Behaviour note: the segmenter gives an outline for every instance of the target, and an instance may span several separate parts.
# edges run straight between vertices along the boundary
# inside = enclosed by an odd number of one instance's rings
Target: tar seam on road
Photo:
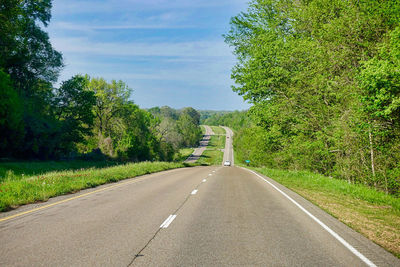
[[[251,172],[273,187],[273,188],[279,192],[294,204],[311,218],[323,228],[349,250],[366,264],[371,267],[376,267],[376,265],[356,249],[352,246],[340,236],[308,211],[297,202],[276,186],[267,180],[257,173],[251,170],[245,168],[241,168]]]
[[[157,235],[157,234],[164,228],[160,227],[158,229],[145,245],[141,248],[139,252],[135,254],[135,255],[131,261],[127,266],[128,267],[132,265],[137,258],[145,255],[141,255],[141,252],[147,248],[150,243],[154,240]],[[189,194],[185,199],[173,213],[175,217],[174,218],[175,220],[176,215],[178,212],[190,198],[192,194]],[[195,187],[197,191],[200,186],[201,186],[202,182]],[[162,226],[165,222],[161,225]],[[203,182],[205,180],[204,178]]]

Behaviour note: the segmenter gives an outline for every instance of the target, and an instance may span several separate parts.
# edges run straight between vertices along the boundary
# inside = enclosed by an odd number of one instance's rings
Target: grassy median
[[[323,209],[330,214],[400,258],[400,199],[361,185],[350,184],[343,180],[334,179],[314,173],[302,171],[287,171],[262,168],[253,168],[257,171],[273,179],[302,196]]]
[[[52,197],[70,193],[76,192],[82,189],[94,187],[103,184],[152,173],[166,170],[188,166],[187,164],[166,162],[142,162],[140,163],[130,163],[111,167],[99,168],[92,167],[85,169],[44,172],[40,174],[30,175],[25,175],[16,169],[19,175],[9,175],[0,182],[0,211],[6,211],[17,207],[21,205],[41,201],[45,201]]]

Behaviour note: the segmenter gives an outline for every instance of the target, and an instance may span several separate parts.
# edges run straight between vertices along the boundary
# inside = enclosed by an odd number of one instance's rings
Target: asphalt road
[[[74,194],[55,198],[45,203],[24,206],[13,211],[0,214],[0,266],[229,266],[366,266],[363,256],[376,266],[400,266],[398,259],[291,191],[269,179],[238,167],[213,166],[178,169],[127,180]],[[347,247],[337,237],[345,241]]]
[[[184,161],[188,163],[193,163],[197,161],[201,156],[206,148],[212,135],[214,135],[212,128],[206,125],[202,125],[205,127],[205,132],[198,148],[196,148],[192,154]]]
[[[230,161],[232,167],[234,164],[233,145],[233,132],[230,128],[222,126],[221,127],[225,129],[226,133],[225,151],[224,152],[223,161],[222,166],[225,161]]]

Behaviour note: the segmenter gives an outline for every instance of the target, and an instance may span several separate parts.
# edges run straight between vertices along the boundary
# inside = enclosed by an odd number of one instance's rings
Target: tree
[[[23,144],[21,142],[24,135],[23,114],[21,99],[19,97],[17,93],[12,86],[8,75],[1,70],[0,71],[0,155],[1,157],[13,155],[13,152],[17,150],[19,146]]]
[[[28,97],[38,92],[37,90],[44,87],[37,86],[38,83],[56,81],[59,72],[62,67],[62,55],[51,47],[48,35],[37,22],[47,27],[51,17],[51,0],[44,0],[40,1],[32,0],[26,0],[22,1],[16,0],[3,0],[0,4],[0,68],[2,68],[9,74],[14,85],[21,95]]]
[[[92,112],[96,99],[93,92],[88,90],[88,86],[89,82],[88,78],[80,75],[77,75],[62,83],[59,89],[55,90],[55,96],[53,100],[53,107],[52,109],[56,118],[59,122],[60,139],[59,142],[59,154],[65,154],[76,150],[76,144],[84,142],[85,138],[84,137],[91,134],[93,125],[94,115]]]
[[[107,149],[107,154],[113,155],[114,146],[112,138],[115,132],[119,132],[123,128],[120,114],[123,110],[125,105],[130,103],[129,98],[132,90],[124,83],[125,82],[112,80],[111,83],[107,83],[103,78],[92,78],[89,83],[88,88],[95,94],[96,102],[93,111],[95,115],[95,128],[94,130],[98,139],[98,147],[100,148]]]
[[[387,191],[396,190],[397,183],[393,177],[399,173],[398,166],[399,129],[398,124],[400,106],[398,87],[398,33],[395,29],[399,26],[398,15],[400,5],[399,1],[366,1],[314,0],[308,1],[254,0],[249,3],[249,9],[232,18],[230,31],[225,37],[226,42],[233,47],[238,61],[232,71],[232,77],[235,81],[234,91],[254,105],[248,113],[254,123],[265,132],[251,143],[251,131],[241,131],[241,137],[249,147],[237,146],[244,151],[254,150],[253,156],[271,167],[311,170],[345,179],[351,182],[368,184]],[[256,146],[263,143],[266,157],[259,157],[263,151]]]

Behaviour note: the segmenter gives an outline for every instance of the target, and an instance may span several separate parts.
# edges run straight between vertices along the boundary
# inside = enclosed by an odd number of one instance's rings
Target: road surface
[[[0,266],[233,266],[365,266],[370,263],[380,266],[400,266],[399,260],[359,234],[344,225],[304,199],[268,178],[238,167],[202,166],[167,171],[126,180],[73,194],[54,198],[45,203],[24,206],[13,211],[0,214]],[[341,237],[348,246],[336,238]]]
[[[225,161],[230,161],[232,166],[234,165],[233,146],[233,132],[230,128],[222,126],[221,127],[225,129],[226,135],[225,149],[224,154],[223,161],[222,165],[223,165]]]
[[[193,153],[184,161],[188,163],[193,163],[197,161],[201,156],[208,145],[210,139],[212,135],[214,135],[212,128],[206,125],[202,125],[205,127],[205,135],[204,133],[203,138],[200,142],[200,143],[199,147],[195,149]]]

